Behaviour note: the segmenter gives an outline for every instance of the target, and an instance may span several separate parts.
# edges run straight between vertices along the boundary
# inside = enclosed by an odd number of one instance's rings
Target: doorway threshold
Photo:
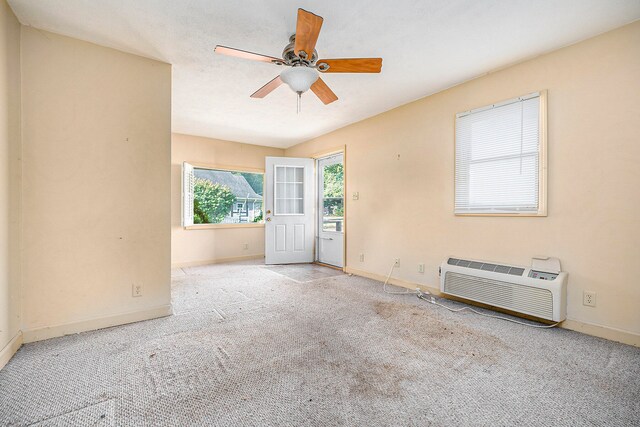
[[[323,263],[319,261],[314,261],[313,264],[321,266],[330,268],[336,270],[343,271],[344,273],[344,268],[329,264]]]

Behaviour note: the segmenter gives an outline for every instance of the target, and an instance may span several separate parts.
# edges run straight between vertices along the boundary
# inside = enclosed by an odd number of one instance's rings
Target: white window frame
[[[456,212],[456,174],[455,167],[457,145],[457,138],[454,137],[454,198],[453,202],[454,214],[457,216],[508,216],[531,217],[545,217],[548,215],[547,210],[547,110],[547,90],[541,91],[499,102],[478,108],[456,114],[455,119],[463,115],[505,105],[535,96],[538,96],[539,102],[539,119],[538,162],[538,207],[537,211],[510,211]]]
[[[307,196],[304,192],[304,167],[297,166],[283,165],[274,165],[274,203],[273,216],[305,216],[305,205],[304,201]],[[279,183],[285,184],[289,183],[288,181],[282,182],[277,182],[277,169],[280,167],[284,167],[286,172],[286,168],[299,169],[303,169],[303,181],[299,182],[295,181],[290,183],[303,185],[303,198],[295,198],[295,200],[302,200],[302,212],[298,213],[284,213],[278,212],[277,208],[278,194],[277,188]],[[282,200],[288,200],[286,199],[279,199]]]
[[[189,182],[188,179],[189,173],[193,174],[193,169],[205,169],[226,171],[233,172],[242,172],[263,174],[263,199],[265,194],[266,184],[266,177],[264,169],[241,166],[217,165],[206,164],[195,162],[183,162],[182,189],[182,209],[183,229],[188,230],[210,229],[223,228],[264,228],[264,218],[261,222],[255,223],[228,223],[218,224],[214,223],[206,224],[193,224],[193,182],[191,182],[191,200],[185,196],[188,191],[187,186]],[[190,216],[187,210],[187,202],[190,200],[191,211]]]
[[[184,228],[190,227],[194,225],[194,166],[186,162],[183,162],[182,171],[182,223]]]

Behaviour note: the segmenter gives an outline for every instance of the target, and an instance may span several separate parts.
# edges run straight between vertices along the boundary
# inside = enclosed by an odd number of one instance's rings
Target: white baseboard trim
[[[0,352],[0,369],[2,369],[19,349],[23,343],[23,335],[21,331],[19,331],[5,346]]]
[[[640,335],[611,327],[593,324],[572,319],[567,319],[559,325],[559,327],[625,344],[640,347]],[[436,296],[447,297],[439,292],[439,287],[435,288],[420,284],[391,277],[388,283],[398,286],[413,290],[417,288],[428,291]],[[385,282],[386,277],[378,274],[346,267],[344,272],[368,278],[382,282]]]
[[[640,347],[640,335],[627,331],[611,327],[608,327],[570,319],[566,319],[560,326],[564,328],[579,332],[617,342],[634,346]]]
[[[185,262],[172,263],[171,268],[193,267],[214,264],[226,263],[240,261],[264,258],[264,254],[255,254],[251,255],[232,257],[205,260]]]
[[[121,325],[173,315],[172,304],[167,304],[162,306],[144,310],[100,317],[81,321],[58,325],[22,330],[23,343],[28,343],[72,334],[106,328]]]

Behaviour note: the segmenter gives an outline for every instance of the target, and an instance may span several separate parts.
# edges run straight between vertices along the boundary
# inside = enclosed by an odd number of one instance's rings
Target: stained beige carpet
[[[560,329],[538,330],[469,313],[454,314],[413,297],[382,294],[381,283],[314,266],[270,267],[246,262],[176,270],[172,279],[175,316],[25,345],[0,373],[0,425],[75,426],[436,426],[465,425],[494,426],[534,425],[539,426],[640,426],[640,349]]]

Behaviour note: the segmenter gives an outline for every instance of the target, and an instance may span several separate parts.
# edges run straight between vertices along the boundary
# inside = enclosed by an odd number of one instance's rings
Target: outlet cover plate
[[[132,286],[132,296],[135,297],[141,297],[143,294],[143,287],[141,283],[133,283]]]
[[[596,305],[596,293],[594,292],[588,291],[584,291],[583,294],[583,305],[593,307],[597,306]]]

